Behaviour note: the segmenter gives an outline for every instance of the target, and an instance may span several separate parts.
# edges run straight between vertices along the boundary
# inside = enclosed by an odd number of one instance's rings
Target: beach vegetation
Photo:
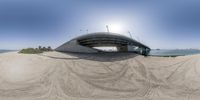
[[[18,53],[29,54],[34,54],[43,53],[43,51],[37,48],[26,48],[28,49],[23,49]]]
[[[18,53],[29,54],[37,54],[49,51],[53,51],[53,50],[50,46],[46,47],[48,48],[40,46],[37,48],[29,48],[23,49]]]

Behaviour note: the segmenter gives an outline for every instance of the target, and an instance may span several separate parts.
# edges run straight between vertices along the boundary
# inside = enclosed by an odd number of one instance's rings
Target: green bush
[[[23,49],[18,53],[30,54],[34,54],[43,53],[43,51],[39,49],[35,48],[37,49],[31,48],[26,48],[28,49]]]
[[[53,50],[50,46],[46,47],[48,48],[40,46],[37,48],[31,48],[23,49],[18,53],[31,54],[36,54],[46,52],[53,51]]]

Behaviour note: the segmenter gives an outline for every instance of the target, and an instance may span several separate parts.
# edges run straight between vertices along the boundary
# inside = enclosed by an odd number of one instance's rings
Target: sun
[[[112,24],[108,25],[110,32],[119,33],[121,33],[123,30],[123,25],[121,24]]]

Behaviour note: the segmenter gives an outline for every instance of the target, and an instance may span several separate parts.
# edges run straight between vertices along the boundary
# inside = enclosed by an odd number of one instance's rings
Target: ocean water
[[[1,53],[11,52],[13,50],[0,50],[0,54]]]
[[[200,54],[200,50],[194,49],[186,49],[182,50],[180,49],[177,49],[173,50],[151,50],[150,55],[157,56],[180,56],[189,55]]]

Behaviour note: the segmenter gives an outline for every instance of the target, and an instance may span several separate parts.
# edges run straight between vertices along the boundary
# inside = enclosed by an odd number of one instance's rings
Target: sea
[[[15,50],[0,50],[0,54],[1,53],[11,52]]]
[[[196,49],[176,49],[172,50],[162,49],[153,49],[151,50],[149,55],[156,56],[180,56],[191,55],[200,54],[200,50]]]

